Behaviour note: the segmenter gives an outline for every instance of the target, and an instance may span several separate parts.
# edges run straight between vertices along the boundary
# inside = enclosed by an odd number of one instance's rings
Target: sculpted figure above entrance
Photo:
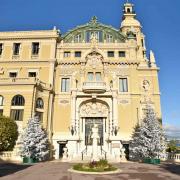
[[[85,65],[93,68],[101,67],[104,65],[102,64],[103,58],[101,54],[100,56],[100,54],[96,52],[93,52],[89,54],[89,56],[88,54],[86,58],[87,64]]]
[[[80,116],[83,117],[107,117],[108,115],[108,108],[105,104],[98,102],[89,102],[87,103],[82,105],[80,109]]]

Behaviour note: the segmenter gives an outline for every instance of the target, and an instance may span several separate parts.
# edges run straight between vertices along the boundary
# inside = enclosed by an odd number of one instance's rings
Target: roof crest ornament
[[[97,24],[98,19],[97,16],[93,16],[90,21],[90,24]]]

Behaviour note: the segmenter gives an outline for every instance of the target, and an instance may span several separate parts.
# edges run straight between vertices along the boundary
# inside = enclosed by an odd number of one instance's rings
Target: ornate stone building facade
[[[0,113],[6,116],[9,116],[17,122],[20,133],[27,123],[27,120],[35,114],[41,118],[42,124],[47,131],[54,150],[53,156],[57,159],[63,157],[67,160],[87,159],[91,157],[92,151],[92,129],[95,123],[98,128],[99,137],[97,150],[100,157],[105,157],[112,160],[120,161],[123,154],[123,146],[128,152],[128,144],[131,138],[133,129],[137,123],[140,123],[143,117],[147,102],[153,106],[157,114],[158,118],[161,118],[160,95],[158,80],[158,70],[152,50],[148,59],[146,54],[145,39],[140,22],[136,18],[133,4],[125,3],[123,13],[123,18],[120,29],[116,29],[112,27],[99,23],[96,17],[93,17],[89,23],[79,26],[63,35],[56,29],[44,31],[0,32]]]

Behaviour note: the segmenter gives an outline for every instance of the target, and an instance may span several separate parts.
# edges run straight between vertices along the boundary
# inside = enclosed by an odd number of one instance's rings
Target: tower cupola
[[[131,3],[130,3],[127,1],[128,2],[124,4],[123,13],[123,20],[121,24],[121,28],[122,32],[128,33],[127,32],[127,31],[131,30],[129,29],[133,27],[134,29],[139,30],[141,29],[141,25],[139,21],[136,18],[136,14],[134,9],[134,5]]]

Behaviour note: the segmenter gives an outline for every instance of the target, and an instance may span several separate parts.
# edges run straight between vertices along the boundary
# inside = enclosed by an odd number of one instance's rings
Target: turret
[[[123,13],[123,19],[122,21],[120,30],[126,35],[128,39],[132,39],[136,40],[137,44],[137,54],[138,60],[142,62],[143,65],[147,59],[146,56],[145,38],[144,34],[142,32],[142,28],[141,24],[136,18],[136,14],[134,9],[134,5],[131,3],[128,2],[124,4]]]

